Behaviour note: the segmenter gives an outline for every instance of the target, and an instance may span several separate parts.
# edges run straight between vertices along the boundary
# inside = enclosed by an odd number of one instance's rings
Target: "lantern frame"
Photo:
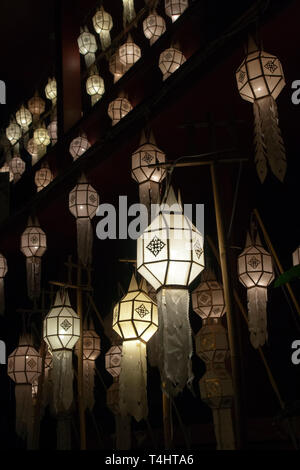
[[[165,11],[168,17],[169,16],[172,20],[172,22],[175,22],[183,13],[188,7],[188,0],[165,0]]]
[[[119,376],[121,371],[122,346],[123,345],[114,345],[109,349],[105,355],[105,367],[108,373],[110,373],[114,378]]]
[[[159,57],[159,67],[163,75],[163,80],[165,80],[175,72],[182,64],[186,62],[186,59],[183,53],[179,49],[174,47],[170,47],[162,52]]]
[[[27,128],[32,122],[32,115],[30,111],[22,105],[20,109],[16,112],[16,120],[17,122],[21,127],[23,129]]]
[[[154,143],[147,139],[132,155],[132,164],[131,175],[134,180],[140,184],[149,181],[153,181],[159,183],[165,178],[166,174],[166,170],[161,168],[148,168],[149,164],[163,163],[166,161],[166,157],[165,153],[158,148]]]
[[[111,15],[106,11],[102,8],[97,11],[96,12],[92,19],[94,28],[96,32],[96,33],[100,34],[102,31],[106,31],[110,32],[113,27],[113,20]]]
[[[73,216],[77,218],[85,218],[89,217],[91,219],[95,216],[97,209],[99,205],[99,196],[97,192],[92,185],[87,182],[86,178],[83,174],[78,182],[78,184],[73,188],[69,194],[69,209]]]
[[[254,244],[252,243],[249,234],[247,237],[246,247],[242,253],[238,256],[238,274],[240,282],[248,289],[254,287],[268,287],[274,279],[274,273],[272,259],[271,255],[264,249],[258,236]]]
[[[198,286],[192,293],[192,303],[193,309],[202,319],[211,318],[219,318],[224,315],[226,310],[225,305],[225,301],[224,292],[222,284],[217,281],[214,276],[208,276],[205,280],[203,279]]]
[[[99,95],[103,96],[105,92],[105,86],[103,78],[97,73],[93,73],[87,78],[86,85],[86,90],[87,92],[90,96]]]
[[[93,34],[86,30],[87,31],[82,31],[80,35],[77,40],[80,54],[85,55],[89,54],[90,53],[95,53],[97,50],[97,45],[95,36]]]
[[[131,35],[129,35],[126,42],[121,46],[120,47],[118,51],[119,58],[121,63],[126,67],[134,65],[141,57],[141,50],[139,46],[133,42]]]
[[[91,146],[91,145],[85,135],[80,135],[71,141],[69,148],[69,151],[74,160],[75,160],[85,153]]]
[[[8,267],[6,258],[0,252],[0,278],[2,278],[3,279],[6,275],[8,271]]]
[[[109,105],[108,110],[108,114],[109,116],[112,120],[112,124],[115,125],[116,124],[128,114],[133,108],[131,104],[128,99],[123,97],[119,97],[112,101]]]
[[[41,374],[42,368],[42,359],[39,353],[30,345],[26,345],[20,344],[8,357],[7,367],[8,371],[8,376],[17,384],[30,384]]]
[[[39,96],[37,92],[36,92],[34,96],[28,101],[28,108],[32,115],[34,115],[39,116],[45,112],[45,101]]]
[[[22,135],[21,127],[15,122],[13,121],[11,121],[9,125],[6,129],[6,136],[10,143],[12,145],[16,144],[20,139]]]
[[[21,236],[21,250],[23,254],[27,257],[42,257],[46,250],[47,250],[46,235],[39,225],[36,218],[34,222],[30,217],[28,223],[28,224],[25,230]]]
[[[166,24],[164,18],[157,14],[154,10],[143,22],[143,31],[146,38],[150,40],[150,44],[152,45],[153,44],[158,40],[161,35],[165,33],[166,29]]]

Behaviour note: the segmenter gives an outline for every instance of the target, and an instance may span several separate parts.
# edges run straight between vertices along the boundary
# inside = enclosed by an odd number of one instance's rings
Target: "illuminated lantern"
[[[83,27],[85,28],[80,28],[81,33],[77,40],[79,49],[79,51],[84,57],[87,68],[91,66],[95,61],[95,53],[97,50],[97,45],[95,36],[89,32],[87,27]]]
[[[57,99],[57,85],[56,80],[54,77],[48,79],[48,82],[45,88],[45,92],[46,98],[52,101],[52,103],[53,107],[56,103]]]
[[[112,55],[109,61],[109,70],[114,77],[114,83],[116,83],[124,74],[129,68],[127,65],[127,67],[123,64],[121,63],[118,52],[116,52],[116,53]]]
[[[43,124],[34,131],[34,141],[37,145],[41,145],[48,146],[50,143],[50,137],[46,128],[44,124]]]
[[[12,182],[14,178],[13,172],[11,170],[10,166],[8,162],[5,162],[0,169],[0,173],[8,173],[9,175],[9,182]]]
[[[120,97],[118,98],[117,98],[109,104],[108,111],[108,116],[112,119],[112,123],[113,127],[115,125],[123,118],[133,109],[131,104],[126,97]]]
[[[188,7],[188,0],[165,0],[165,11],[168,16],[172,19],[172,22],[175,22],[183,13]]]
[[[33,123],[35,124],[37,123],[39,119],[41,114],[44,113],[45,109],[45,101],[39,96],[38,92],[35,92],[34,96],[28,101],[28,108],[31,113],[33,117]]]
[[[105,92],[105,87],[104,80],[99,76],[96,66],[94,69],[90,71],[90,75],[87,80],[86,83],[86,89],[87,93],[91,96],[92,105],[93,105],[98,101],[101,99]]]
[[[146,290],[146,282],[139,288],[133,274],[128,292],[115,307],[113,313],[113,329],[120,335],[123,340],[120,378],[119,380],[120,386],[119,390],[120,396],[120,413],[122,416],[131,415],[138,421],[146,417],[148,413],[146,384],[147,378],[146,343],[157,330],[158,320],[157,306],[147,294]]]
[[[20,109],[16,112],[16,119],[17,123],[21,126],[22,130],[26,132],[27,131],[29,126],[32,122],[32,116],[29,110],[22,105]]]
[[[121,63],[126,66],[126,67],[131,66],[139,60],[141,56],[141,51],[139,47],[134,43],[132,38],[130,34],[129,33],[127,40],[119,49],[119,58]]]
[[[47,162],[43,162],[40,169],[36,171],[35,176],[35,183],[37,187],[38,192],[45,188],[52,181],[53,177],[52,173]]]
[[[42,368],[42,359],[38,352],[33,348],[31,339],[25,335],[21,335],[19,342],[19,346],[8,356],[8,375],[15,383],[16,413],[16,432],[18,436],[25,440],[26,438],[29,440],[32,430],[33,407],[32,396],[32,383],[39,378]]]
[[[106,369],[114,378],[119,376],[121,371],[121,366],[122,346],[120,345],[113,345],[108,351],[105,355],[105,367]]]
[[[35,142],[33,138],[29,140],[27,144],[27,151],[32,157],[32,165],[36,164],[45,154],[48,148],[43,145],[39,145]]]
[[[96,191],[88,182],[84,174],[82,174],[77,184],[69,194],[69,209],[73,216],[76,217],[77,231],[77,247],[78,257],[81,263],[85,266],[87,266],[91,264],[92,255],[93,231],[91,223],[91,219],[95,216],[99,203],[99,197]]]
[[[238,256],[238,273],[240,282],[247,288],[248,308],[248,323],[250,335],[250,340],[254,348],[258,348],[259,346],[263,346],[267,338],[267,312],[266,308],[267,302],[267,288],[274,278],[274,273],[271,255],[264,249],[258,235],[255,242],[252,241],[250,235],[247,233],[246,245],[245,250]]]
[[[182,52],[178,48],[172,47],[167,49],[160,54],[159,61],[159,67],[163,75],[163,80],[165,80],[181,66],[186,60],[186,59]]]
[[[3,315],[5,308],[5,304],[4,285],[4,278],[6,275],[8,270],[6,258],[0,253],[0,315]]]
[[[236,77],[238,89],[242,98],[253,103],[255,127],[255,135],[254,139],[255,147],[255,160],[257,172],[261,182],[265,180],[267,173],[267,160],[273,173],[282,182],[286,171],[286,155],[283,141],[278,123],[278,113],[276,99],[286,84],[281,64],[278,58],[274,55],[261,51],[250,36],[246,57],[236,72]]]
[[[192,296],[192,303],[193,309],[202,319],[213,318],[219,318],[224,315],[225,311],[225,303],[223,287],[216,279],[215,275],[210,269],[206,269],[202,275],[201,282],[197,288],[193,291]]]
[[[161,205],[157,216],[140,237],[137,242],[137,271],[156,289],[159,317],[158,342],[160,346],[159,365],[162,381],[165,385],[166,392],[175,395],[182,391],[186,383],[190,384],[192,380],[192,372],[190,359],[192,355],[192,345],[191,330],[189,322],[189,293],[188,288],[191,283],[201,272],[204,268],[203,243],[203,238],[201,234],[188,218],[183,213],[182,205],[177,202],[172,186],[170,187],[166,197]]]
[[[17,123],[12,120],[6,130],[6,136],[7,138],[11,144],[11,145],[15,145],[18,142],[22,135],[22,132],[20,127]]]
[[[143,29],[145,37],[150,40],[150,45],[153,45],[166,30],[166,27],[165,20],[154,11],[143,21]]]
[[[136,15],[134,5],[134,0],[122,0],[123,2],[123,24],[125,27],[127,23],[130,23],[135,19]]]
[[[95,31],[99,34],[101,45],[103,51],[107,49],[111,44],[111,39],[110,32],[113,27],[113,22],[112,18],[110,14],[104,10],[103,6],[98,9],[93,18],[93,24]]]
[[[70,153],[72,156],[74,160],[75,160],[85,153],[91,146],[91,145],[87,139],[86,134],[82,133],[81,134],[81,135],[72,140],[72,141],[69,148]]]
[[[300,263],[300,245],[293,253],[293,266],[298,266]]]
[[[72,308],[68,294],[64,288],[57,292],[55,302],[50,311],[44,319],[43,328],[43,338],[49,347],[52,354],[53,362],[52,374],[53,388],[53,404],[56,414],[66,412],[71,408],[73,400],[73,376],[72,355],[73,349],[80,337],[80,318]]]
[[[57,119],[53,119],[47,127],[47,129],[49,136],[51,140],[51,144],[54,145],[57,141],[58,138],[57,133]]]
[[[21,237],[21,251],[26,257],[27,279],[27,283],[28,295],[30,299],[35,299],[39,297],[40,293],[41,267],[41,259],[47,248],[46,235],[40,227],[37,217],[33,218],[29,217],[27,227]]]
[[[132,165],[131,176],[139,185],[139,189],[140,203],[145,204],[149,211],[151,203],[156,205],[159,201],[160,184],[165,177],[166,171],[161,168],[148,168],[148,165],[151,165],[165,162],[165,155],[156,145],[152,131],[147,133],[143,131],[140,142],[140,147],[132,154]]]
[[[25,170],[26,165],[19,155],[15,155],[11,160],[10,163],[10,167],[11,171],[13,174],[14,183],[18,182],[20,179]]]

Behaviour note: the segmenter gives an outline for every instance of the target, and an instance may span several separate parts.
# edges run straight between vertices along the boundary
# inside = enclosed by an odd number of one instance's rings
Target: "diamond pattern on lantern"
[[[32,236],[30,240],[32,244],[33,243],[37,243],[38,241],[38,237],[36,236]]]
[[[137,308],[135,310],[141,318],[144,318],[147,314],[148,316],[149,312],[144,305],[143,303],[142,305],[141,305]]]
[[[253,256],[248,262],[249,265],[254,269],[255,269],[261,264],[259,259],[257,257]]]
[[[89,339],[85,339],[83,343],[84,345],[84,347],[92,347],[93,345],[92,341]]]
[[[203,252],[203,250],[199,242],[199,241],[198,239],[194,245],[194,250],[198,259],[200,259],[201,256]]]
[[[165,243],[156,236],[155,236],[147,246],[147,249],[156,257],[164,247],[165,245]]]
[[[202,305],[206,305],[210,303],[211,303],[211,295],[208,294],[208,293],[204,293],[199,296],[199,300],[201,304]]]
[[[142,159],[143,161],[149,164],[153,159],[153,156],[148,153],[146,153],[144,157]]]
[[[212,312],[216,315],[222,314],[221,313],[223,309],[221,307],[217,306],[212,308]]]
[[[274,73],[278,67],[275,63],[275,60],[277,59],[274,59],[269,61],[263,66],[266,68],[272,73]]]
[[[241,83],[243,83],[245,79],[246,75],[246,74],[245,72],[241,70],[239,76],[238,81]]]
[[[95,203],[97,199],[94,194],[92,194],[89,196],[89,200],[93,203]]]
[[[60,326],[66,331],[73,325],[66,319],[61,323],[61,325]]]
[[[27,366],[31,367],[29,368],[32,369],[36,366],[36,361],[32,358],[27,362]]]

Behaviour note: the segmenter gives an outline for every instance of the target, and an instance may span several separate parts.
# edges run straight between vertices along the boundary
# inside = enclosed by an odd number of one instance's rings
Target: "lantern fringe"
[[[154,334],[151,338],[147,344],[147,353],[148,361],[151,367],[159,367],[159,359],[158,361],[159,351],[158,334]]]
[[[160,195],[160,184],[157,182],[150,181],[146,181],[146,182],[139,184],[139,197],[140,203],[145,205],[147,208],[149,216],[151,215],[151,204],[157,204],[159,203]]]
[[[214,427],[217,443],[217,450],[235,450],[235,442],[233,430],[232,415],[231,408],[216,408],[212,410],[213,414]]]
[[[132,415],[138,422],[142,419],[147,417],[148,411],[146,382],[147,384],[146,374],[147,374],[146,351],[146,345],[138,340],[132,340],[128,341],[124,341],[122,349],[121,370],[119,380],[119,397],[120,412],[121,416]]]
[[[72,351],[68,350],[62,350],[60,351],[53,351],[53,366],[52,370],[53,392],[53,404],[54,412],[57,414],[68,411],[72,404],[73,400],[73,374],[72,355]]]
[[[94,394],[94,389],[95,367],[95,361],[93,360],[84,359],[83,362],[83,375],[84,397],[84,408],[92,411],[93,408],[95,403]]]
[[[267,157],[270,167],[274,175],[282,182],[283,182],[285,176],[287,164],[286,161],[286,156],[284,144],[282,137],[280,128],[278,124],[278,111],[276,102],[272,96],[268,96],[257,100],[259,111],[259,115],[255,118],[260,120],[260,124],[265,146],[266,157]]]
[[[129,416],[122,416],[118,413],[115,417],[116,431],[116,449],[119,450],[130,450],[131,448],[131,417]]]
[[[41,258],[33,256],[26,259],[27,277],[27,281],[28,297],[33,300],[34,299],[39,298],[40,294],[41,272]]]
[[[4,279],[2,278],[0,278],[0,315],[3,315],[5,310],[5,300],[4,283]]]
[[[130,23],[135,19],[136,15],[134,7],[134,0],[123,0],[123,24],[125,27],[127,23]]]
[[[91,103],[93,107],[101,98],[103,96],[99,94],[94,94],[96,95],[92,95],[91,98]]]
[[[59,415],[57,419],[57,450],[71,450],[71,427],[70,416],[66,415]]]
[[[102,30],[99,34],[102,51],[104,51],[108,48],[110,47],[111,43],[111,38],[110,31],[106,30]]]
[[[16,384],[15,388],[16,410],[16,433],[21,439],[26,440],[27,438],[27,442],[30,442],[32,436],[33,418],[33,412],[32,389],[32,384]]]
[[[158,342],[160,346],[159,355],[159,367],[161,376],[161,380],[164,385],[164,391],[172,396],[176,396],[187,385],[191,388],[193,377],[191,359],[193,353],[192,338],[189,320],[189,292],[185,289],[162,289],[157,293],[158,315]]]
[[[252,345],[256,350],[259,346],[263,346],[266,341],[268,337],[267,328],[267,313],[266,309],[267,299],[267,288],[263,287],[254,287],[247,290],[248,306],[248,321],[250,336],[250,340]]]
[[[92,258],[93,233],[91,222],[88,217],[83,217],[85,218],[80,218],[76,219],[77,227],[77,245],[78,257],[83,266],[87,266],[91,264]]]
[[[94,63],[96,58],[95,53],[90,52],[86,54],[85,53],[84,57],[86,65],[87,68],[91,67]]]
[[[257,173],[262,184],[267,176],[267,169],[266,148],[264,142],[262,130],[261,123],[259,107],[256,101],[253,105],[254,115],[254,133],[255,155],[255,161]]]

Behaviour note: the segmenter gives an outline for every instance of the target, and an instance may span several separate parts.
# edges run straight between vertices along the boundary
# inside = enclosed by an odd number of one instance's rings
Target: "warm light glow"
[[[145,37],[150,40],[150,45],[154,44],[157,39],[166,31],[166,27],[165,20],[154,11],[154,12],[149,15],[143,22],[143,29]]]
[[[12,146],[18,142],[22,135],[22,133],[21,129],[19,125],[12,121],[6,130],[6,137],[10,142]]]
[[[19,125],[24,129],[25,129],[31,124],[32,120],[32,116],[29,110],[22,105],[19,111],[16,112],[16,120]]]
[[[50,143],[50,138],[47,129],[44,127],[38,127],[34,132],[34,140],[37,145],[41,145],[48,146]]]
[[[89,53],[95,53],[97,50],[97,45],[96,41],[95,36],[90,33],[87,31],[83,31],[78,38],[78,40],[79,52],[83,55],[85,55]]]
[[[70,153],[74,159],[75,160],[88,150],[91,146],[87,139],[85,135],[81,135],[73,140],[72,141],[69,148]]]
[[[121,63],[126,66],[131,66],[139,60],[141,56],[141,51],[139,47],[133,41],[130,35],[129,36],[126,42],[119,49],[119,58]]]
[[[39,96],[37,92],[36,92],[34,96],[28,102],[28,108],[32,115],[40,116],[45,110],[45,101],[40,97]]]
[[[181,66],[186,60],[185,56],[183,54],[179,49],[172,47],[160,53],[159,62],[159,67],[161,71],[163,74],[163,80],[165,80]]]
[[[262,247],[259,236],[254,244],[253,244],[248,234],[245,250],[238,256],[238,273],[240,282],[247,288],[258,287],[266,287],[271,283],[274,278],[272,259],[271,255]]]
[[[94,95],[98,95],[103,96],[105,89],[104,80],[97,74],[91,74],[93,75],[89,76],[86,82],[86,90],[88,94],[92,96]]]
[[[112,125],[115,125],[133,109],[131,103],[125,98],[117,98],[116,100],[112,101],[109,105],[108,110],[108,114],[109,116],[112,120]]]
[[[172,19],[172,22],[175,22],[183,12],[187,9],[188,5],[188,0],[165,0],[165,11],[168,16]]]

